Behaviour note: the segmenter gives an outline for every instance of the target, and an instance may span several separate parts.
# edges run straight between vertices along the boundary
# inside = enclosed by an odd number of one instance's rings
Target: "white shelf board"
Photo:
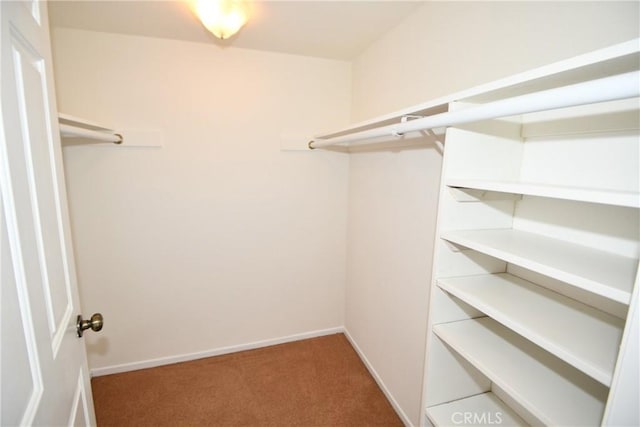
[[[554,356],[489,318],[485,317],[433,326],[433,330],[438,337],[472,364],[520,405],[545,425],[573,425],[577,426],[600,425],[608,392],[608,388],[600,384]]]
[[[567,283],[596,294],[624,304],[629,304],[638,265],[638,259],[625,257],[579,245],[535,234],[512,229],[491,229],[487,230],[471,230],[449,231],[441,233],[442,239],[486,254]]]
[[[464,301],[514,331],[585,373],[605,386],[610,386],[625,321],[507,273],[484,275],[439,279],[438,284],[441,288]]]
[[[436,427],[460,425],[465,426],[479,426],[490,425],[513,426],[528,426],[528,424],[494,394],[490,392],[485,393],[427,408],[426,412],[427,416]],[[472,423],[464,422],[465,416],[471,419]]]
[[[448,187],[488,191],[544,197],[602,204],[627,207],[640,208],[640,193],[636,192],[631,192],[559,186],[555,185],[530,183],[510,181],[497,181],[449,178],[446,183]]]

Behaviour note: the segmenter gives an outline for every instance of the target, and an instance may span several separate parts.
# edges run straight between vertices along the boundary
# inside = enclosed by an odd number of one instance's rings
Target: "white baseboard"
[[[346,328],[343,328],[343,332],[350,343],[355,350],[374,379],[398,415],[406,427],[414,427],[410,420],[395,399],[381,378],[366,357]]]
[[[132,371],[199,359],[209,357],[249,350],[265,347],[317,337],[339,333],[345,333],[344,328],[342,326],[327,329],[314,331],[244,344],[219,348],[200,352],[153,359],[92,369],[90,371],[92,377]]]

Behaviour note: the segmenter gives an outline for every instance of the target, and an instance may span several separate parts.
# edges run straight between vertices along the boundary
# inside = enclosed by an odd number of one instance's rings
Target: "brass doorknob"
[[[83,337],[83,331],[90,328],[92,330],[96,332],[100,331],[103,326],[103,316],[99,313],[94,313],[89,320],[83,320],[82,315],[78,315],[77,318],[76,328],[78,337]]]

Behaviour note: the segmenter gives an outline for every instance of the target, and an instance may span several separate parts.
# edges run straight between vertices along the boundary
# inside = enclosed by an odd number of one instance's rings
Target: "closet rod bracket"
[[[404,123],[410,120],[421,119],[425,117],[426,116],[420,115],[403,115],[400,120],[401,123]]]
[[[407,115],[403,115],[400,120],[400,123],[405,123],[411,120],[421,119],[425,117],[426,116],[420,115],[413,115],[409,114]],[[391,135],[398,138],[404,136],[404,133],[399,132],[395,130],[391,130]]]

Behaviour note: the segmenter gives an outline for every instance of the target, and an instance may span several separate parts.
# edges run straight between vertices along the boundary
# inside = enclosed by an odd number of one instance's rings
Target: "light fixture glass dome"
[[[234,0],[194,0],[194,10],[205,28],[217,37],[221,39],[226,39],[232,36],[239,31],[246,21],[246,13],[240,1]]]

